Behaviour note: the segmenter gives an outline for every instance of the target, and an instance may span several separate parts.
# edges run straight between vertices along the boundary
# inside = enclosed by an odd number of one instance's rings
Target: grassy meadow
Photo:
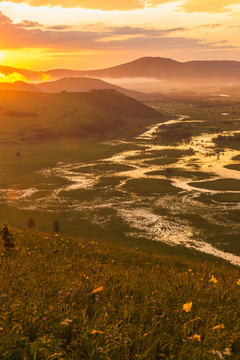
[[[240,277],[239,270],[233,267],[193,258],[143,252],[137,248],[123,247],[103,241],[90,241],[61,234],[41,233],[36,230],[24,231],[9,227],[15,246],[12,250],[6,250],[1,240],[0,255],[1,270],[0,295],[0,359],[7,359],[149,359],[237,359],[240,355],[240,331],[239,308]]]

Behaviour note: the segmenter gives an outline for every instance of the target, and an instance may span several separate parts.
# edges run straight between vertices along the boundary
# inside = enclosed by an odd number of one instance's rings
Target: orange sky
[[[156,56],[169,57],[182,61],[196,59],[231,59],[240,60],[240,38],[239,34],[240,24],[240,0],[184,0],[180,1],[156,0],[30,0],[17,0],[10,2],[0,1],[0,64],[42,70],[57,68],[90,69],[107,67],[130,61],[143,56]]]

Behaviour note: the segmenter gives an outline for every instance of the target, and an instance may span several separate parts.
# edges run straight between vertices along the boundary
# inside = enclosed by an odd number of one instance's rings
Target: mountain
[[[161,114],[151,108],[136,100],[114,90],[96,90],[88,92],[80,92],[72,93],[68,92],[56,93],[28,92],[20,91],[0,91],[0,124],[1,128],[0,141],[15,141],[20,142],[28,140],[41,140],[59,138],[99,136],[114,132],[125,131],[129,134],[129,129],[134,133],[138,132],[140,127],[154,123],[155,121],[159,122],[162,118]]]
[[[125,64],[120,65],[112,67],[105,69],[85,71],[64,70],[64,69],[55,70],[51,70],[47,72],[52,78],[67,76],[84,76],[107,77],[111,78],[130,77],[141,77],[160,78],[164,76],[168,77],[170,73],[174,71],[174,73],[181,71],[181,64],[176,61],[170,59],[158,58],[144,57]]]
[[[51,70],[46,72],[47,74],[56,79],[62,77],[70,76],[74,77],[83,76],[106,78],[151,78],[173,82],[196,82],[208,84],[209,82],[223,84],[240,83],[240,61],[199,61],[179,62],[171,59],[158,57],[144,57],[128,63],[104,69],[97,70],[81,71],[58,69],[60,70]]]
[[[88,78],[65,78],[55,81],[31,84],[21,81],[17,81],[14,83],[8,83],[6,82],[0,83],[0,90],[9,90],[24,91],[37,92],[54,93],[58,93],[63,91],[72,92],[87,92],[94,89],[112,89],[122,93],[128,96],[138,99],[142,99],[146,97],[146,95],[140,92],[129,90],[109,83],[98,79]]]

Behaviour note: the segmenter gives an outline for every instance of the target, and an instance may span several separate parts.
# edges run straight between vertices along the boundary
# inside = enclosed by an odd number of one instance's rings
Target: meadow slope
[[[140,127],[161,119],[161,115],[156,111],[132,98],[112,90],[94,90],[96,91],[77,93],[70,93],[64,92],[56,94],[24,92],[19,91],[0,91],[0,122],[2,130],[0,137],[0,141],[8,142],[9,141],[22,142],[26,140],[40,140],[64,137],[88,137],[102,135],[123,129]]]
[[[89,241],[60,234],[42,233],[36,230],[26,231],[10,228],[16,247],[10,251],[6,251],[1,240],[0,251],[1,280],[0,285],[0,359],[114,359],[185,359],[239,359],[240,352],[239,294],[240,290],[239,269],[224,265],[215,265],[211,262],[166,255],[159,255],[141,251],[136,248],[122,247],[103,241]]]

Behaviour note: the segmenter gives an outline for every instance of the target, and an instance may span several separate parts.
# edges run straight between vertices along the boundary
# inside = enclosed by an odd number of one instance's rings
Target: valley
[[[33,145],[21,145],[21,158],[13,160],[15,164],[5,179],[5,184],[2,176],[0,199],[1,217],[7,219],[12,225],[25,226],[30,215],[35,219],[38,228],[49,231],[55,218],[60,221],[62,231],[68,233],[90,239],[103,239],[120,244],[125,244],[159,252],[181,253],[190,256],[213,256],[228,261],[234,265],[240,265],[240,249],[238,240],[240,227],[240,177],[238,169],[240,150],[235,144],[221,148],[214,142],[219,134],[231,134],[240,132],[236,113],[230,115],[233,107],[223,103],[223,107],[213,108],[188,105],[181,103],[165,103],[157,102],[148,104],[165,116],[165,120],[154,124],[146,130],[135,127],[136,135],[124,136],[123,132],[109,138],[91,139],[64,138],[61,142],[53,139],[51,145],[47,139],[38,142]],[[176,132],[191,131],[191,138],[179,140],[167,136],[170,131]],[[25,173],[21,173],[22,165],[26,160],[28,165],[24,165]]]

